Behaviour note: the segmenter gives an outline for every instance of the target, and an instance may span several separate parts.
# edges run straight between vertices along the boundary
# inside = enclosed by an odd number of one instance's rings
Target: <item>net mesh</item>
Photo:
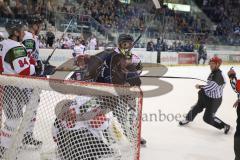
[[[4,159],[36,159],[83,160],[122,160],[139,159],[140,130],[141,128],[141,102],[142,98],[140,89],[133,89],[128,87],[114,86],[91,83],[82,83],[70,81],[64,81],[28,78],[8,76],[0,76],[0,88],[1,92],[0,96],[1,104],[1,135],[0,156]],[[56,91],[56,87],[61,89]],[[98,94],[99,87],[101,89]]]

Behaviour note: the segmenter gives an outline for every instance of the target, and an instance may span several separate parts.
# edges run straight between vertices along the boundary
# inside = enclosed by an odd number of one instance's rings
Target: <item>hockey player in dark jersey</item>
[[[230,72],[229,70],[228,74],[230,81],[232,87],[235,92],[237,93],[238,97],[236,101],[233,106],[233,107],[237,109],[237,115],[238,115],[236,131],[234,138],[234,146],[235,156],[235,160],[240,160],[240,80],[238,80],[236,76],[236,72],[232,69],[230,69]]]
[[[140,58],[133,54],[132,53],[130,49],[131,49],[134,41],[133,37],[130,35],[125,34],[121,34],[118,39],[118,47],[112,50],[111,49],[96,55],[97,59],[101,60],[103,65],[101,68],[100,73],[96,81],[99,82],[104,83],[108,83],[125,85],[136,86],[140,86],[141,84],[140,74],[142,70],[142,65],[140,59]],[[141,145],[144,146],[146,145],[146,140],[142,138],[141,141]]]
[[[215,127],[218,129],[224,129],[224,133],[226,134],[228,133],[230,129],[230,125],[227,124],[215,116],[216,113],[222,102],[222,96],[224,87],[226,82],[222,74],[222,72],[219,68],[222,62],[223,61],[219,58],[215,56],[215,57],[211,58],[209,64],[212,72],[211,73],[208,78],[208,80],[207,85],[196,85],[196,88],[200,90],[198,93],[198,101],[196,105],[192,107],[192,108],[188,113],[185,120],[179,122],[180,126],[185,125],[193,121],[197,114],[202,112],[204,108],[205,109],[205,113],[204,114],[203,119],[206,123]]]
[[[109,50],[98,54],[95,56],[97,57],[103,61],[103,66],[101,72],[101,73],[98,77],[97,81],[100,82],[106,83],[121,84],[128,84],[132,86],[139,86],[141,85],[141,81],[139,75],[142,69],[140,58],[133,54],[129,50],[132,46],[134,40],[132,36],[125,34],[123,34],[119,36],[118,41],[118,47],[113,50]],[[122,70],[124,67],[127,71]]]
[[[87,67],[86,71],[84,75],[78,71],[76,71],[73,74],[71,79],[78,80],[80,77],[84,81],[88,81],[104,83],[118,84],[132,86],[140,86],[141,84],[140,74],[142,70],[142,65],[140,59],[136,55],[132,54],[130,50],[132,46],[134,40],[132,36],[125,34],[121,34],[118,39],[118,47],[113,49],[108,49],[102,52],[95,55],[96,56],[91,56],[85,59],[86,64],[87,62]],[[142,147],[146,145],[146,140],[142,139],[141,140]],[[121,122],[121,118],[118,120]]]

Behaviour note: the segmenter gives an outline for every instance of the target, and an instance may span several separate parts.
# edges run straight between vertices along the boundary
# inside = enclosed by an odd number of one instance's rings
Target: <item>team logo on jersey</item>
[[[17,47],[13,49],[13,50],[14,55],[13,53],[14,56],[12,56],[16,59],[20,57],[28,56],[27,55],[26,50],[22,47]]]
[[[35,45],[35,41],[31,39],[27,39],[29,40],[25,40],[23,43],[26,48],[26,49],[30,49],[35,50],[36,49]]]
[[[1,43],[0,45],[0,51],[4,50],[3,49],[3,45]]]

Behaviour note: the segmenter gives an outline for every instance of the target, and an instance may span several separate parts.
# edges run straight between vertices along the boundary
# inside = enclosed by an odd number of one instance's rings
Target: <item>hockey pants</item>
[[[198,94],[198,101],[196,105],[192,107],[192,108],[187,115],[186,119],[189,121],[193,121],[195,117],[196,117],[198,113],[201,113],[205,108],[205,112],[203,118],[203,119],[206,123],[215,127],[219,129],[223,129],[225,125],[225,123],[221,120],[215,116],[215,114],[220,106],[222,102],[222,100],[221,98],[217,99],[213,99],[206,96],[203,90],[200,90]]]

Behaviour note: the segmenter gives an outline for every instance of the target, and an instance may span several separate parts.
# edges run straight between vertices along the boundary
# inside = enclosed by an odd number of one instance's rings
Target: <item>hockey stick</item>
[[[159,1],[157,0],[153,0],[153,2],[156,8],[155,14],[153,18],[149,24],[138,37],[133,43],[131,49],[130,47],[128,51],[130,52],[133,48],[138,42],[141,38],[146,32],[152,24],[155,19],[156,19],[158,11],[161,7]]]
[[[70,21],[68,25],[64,31],[60,39],[59,38],[59,43],[61,41],[66,33],[72,22],[74,17],[70,20]],[[43,62],[46,64],[50,63],[49,62],[49,61],[55,52],[57,48],[57,46],[55,46],[55,47],[51,54],[50,54],[46,60],[46,61]]]
[[[160,78],[173,79],[189,79],[201,81],[207,83],[207,81],[197,78],[189,77],[182,77],[168,76],[141,76],[139,77],[146,78]]]
[[[159,78],[174,79],[190,79],[197,80],[207,83],[207,81],[197,78],[189,77],[183,77],[169,76],[153,76],[149,75],[151,76],[144,75],[146,76],[143,75],[139,77],[146,78]],[[57,71],[68,72],[72,71],[70,72],[75,71],[77,71],[71,68],[63,67],[64,68],[59,68],[55,70]]]

